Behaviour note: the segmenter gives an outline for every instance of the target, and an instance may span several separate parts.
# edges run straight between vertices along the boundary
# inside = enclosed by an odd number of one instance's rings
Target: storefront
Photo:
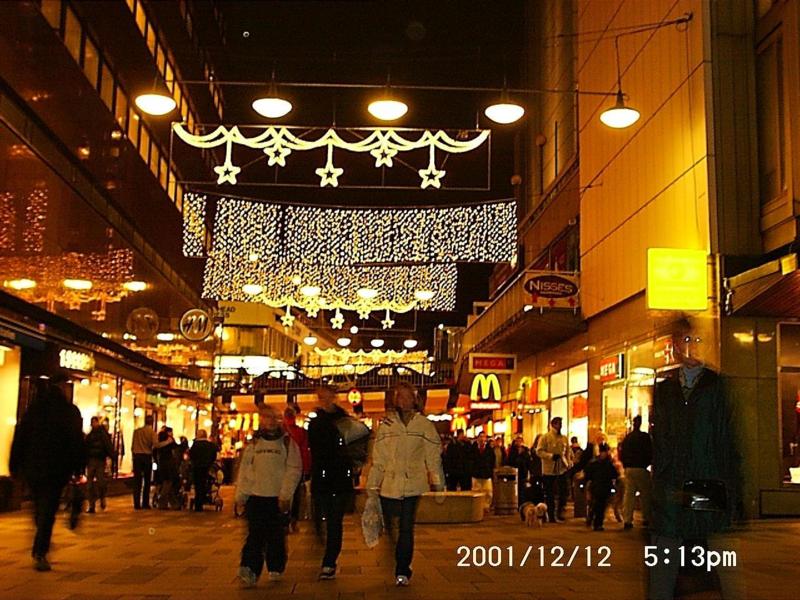
[[[20,347],[14,344],[3,336],[0,340],[0,477],[9,476],[8,465],[9,453],[17,419],[22,352]]]
[[[653,342],[645,342],[628,347],[628,349],[605,356],[599,361],[599,371],[596,376],[602,384],[602,422],[601,427],[611,447],[617,447],[630,430],[634,416],[642,416],[642,431],[649,431],[653,393],[656,373],[656,360]],[[662,345],[666,342],[661,340]]]
[[[534,412],[531,419],[532,430],[541,433],[546,432],[550,420],[556,417],[562,417],[562,431],[568,438],[577,437],[579,444],[585,447],[588,440],[589,426],[588,401],[589,397],[588,386],[589,388],[588,363],[584,363],[553,373],[546,378],[540,379],[539,390],[539,402],[547,401],[548,411]]]

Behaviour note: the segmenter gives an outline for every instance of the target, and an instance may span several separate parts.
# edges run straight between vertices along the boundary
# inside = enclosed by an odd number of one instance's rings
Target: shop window
[[[60,31],[61,25],[61,10],[62,4],[61,0],[42,0],[41,11],[43,15],[52,28]]]
[[[550,376],[550,396],[553,397],[566,396],[568,392],[568,371],[564,370]]]
[[[588,363],[584,363],[569,369],[568,376],[568,390],[570,394],[580,393],[586,391],[588,388]]]
[[[92,86],[97,88],[100,61],[97,49],[93,42],[87,37],[84,42],[83,55],[83,67],[84,73]]]
[[[552,400],[550,407],[550,418],[551,420],[556,417],[561,417],[563,422],[563,427],[562,432],[567,430],[569,420],[568,417],[568,402],[566,397],[556,399]]]
[[[569,408],[569,417],[567,434],[568,438],[577,437],[581,447],[585,448],[588,441],[588,427],[589,423],[588,412],[588,395],[585,391],[584,393],[569,396],[568,402]]]
[[[9,475],[8,468],[9,454],[17,418],[19,395],[20,369],[21,353],[20,349],[0,342],[0,477]]]
[[[82,28],[74,12],[67,5],[66,12],[65,26],[64,33],[64,43],[76,63],[80,63]]]
[[[781,36],[779,32],[774,34],[759,48],[757,56],[757,107],[759,178],[759,187],[761,202],[766,203],[783,195],[786,191],[785,160],[785,125],[784,108],[783,49]]]
[[[108,108],[113,112],[114,108],[114,93],[115,87],[114,82],[114,78],[109,68],[107,63],[103,63],[102,68],[101,87],[100,85],[101,98]]]
[[[616,447],[626,434],[627,430],[626,413],[626,391],[624,385],[610,385],[603,388],[603,430],[607,437],[610,446]]]
[[[784,323],[779,325],[779,345],[778,349],[779,367],[780,421],[782,465],[782,476],[785,482],[790,482],[795,485],[800,484],[800,324],[794,323]]]

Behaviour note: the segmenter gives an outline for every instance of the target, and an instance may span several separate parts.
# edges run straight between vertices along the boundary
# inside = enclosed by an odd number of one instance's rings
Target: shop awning
[[[728,288],[730,293],[729,313],[741,316],[789,317],[800,318],[800,272],[797,267],[797,254],[791,254],[768,262],[727,279]]]

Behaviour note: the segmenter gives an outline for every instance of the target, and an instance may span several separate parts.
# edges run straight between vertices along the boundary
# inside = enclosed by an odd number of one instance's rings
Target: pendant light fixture
[[[408,105],[392,95],[390,88],[390,74],[387,74],[387,82],[382,95],[379,99],[372,101],[368,106],[368,112],[376,118],[383,121],[393,121],[398,119],[405,115],[408,111]]]
[[[149,115],[156,116],[162,116],[167,114],[175,109],[177,105],[176,101],[170,96],[153,92],[145,94],[141,94],[135,98],[135,104],[141,111]]]
[[[617,74],[617,88],[616,101],[613,107],[607,109],[601,113],[600,118],[601,122],[607,126],[612,128],[619,129],[626,128],[634,124],[640,117],[640,113],[635,109],[625,104],[624,97],[621,85],[621,73],[618,42],[619,36],[614,38]]]
[[[267,118],[277,119],[282,117],[289,113],[293,107],[292,103],[284,98],[280,97],[277,92],[277,85],[275,79],[275,71],[273,67],[271,80],[267,96],[256,99],[252,103],[252,107],[258,114]]]
[[[504,73],[503,88],[499,100],[486,108],[484,114],[492,121],[499,124],[510,124],[515,122],[522,118],[525,113],[525,109],[521,105],[517,104],[509,99],[506,77]]]

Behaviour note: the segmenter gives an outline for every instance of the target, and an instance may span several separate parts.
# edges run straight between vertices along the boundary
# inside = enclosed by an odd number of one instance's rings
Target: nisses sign
[[[535,307],[566,308],[576,308],[579,304],[579,283],[578,276],[573,273],[549,271],[526,271],[524,289],[530,296],[529,304]]]
[[[513,374],[516,369],[516,355],[512,354],[491,354],[469,353],[469,364],[468,371],[471,373],[485,373],[508,374]]]
[[[470,398],[473,403],[480,400],[486,401],[491,400],[498,402],[501,400],[501,389],[499,380],[496,374],[492,373],[488,374],[479,373],[474,376],[471,387]]]

